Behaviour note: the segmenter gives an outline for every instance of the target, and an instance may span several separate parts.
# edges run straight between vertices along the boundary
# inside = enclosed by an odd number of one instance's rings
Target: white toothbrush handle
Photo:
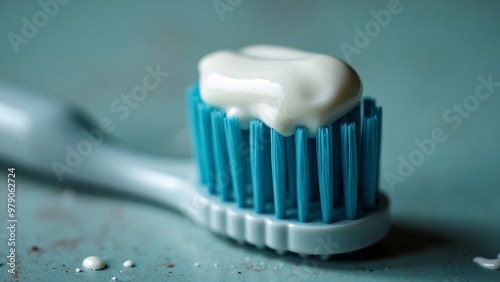
[[[197,196],[200,192],[196,191],[197,175],[193,162],[186,160],[174,160],[154,157],[130,151],[106,142],[94,146],[91,153],[87,156],[82,156],[81,162],[70,171],[62,174],[63,179],[72,179],[100,187],[110,191],[114,191],[155,201],[180,211],[195,221],[200,222],[199,211],[196,207]],[[64,162],[59,162],[67,166],[66,156]]]
[[[190,162],[182,160],[169,160],[137,153],[122,148],[119,144],[112,141],[113,137],[99,124],[93,123],[78,109],[63,101],[50,98],[31,89],[16,86],[0,81],[0,160],[39,173],[43,173],[61,181],[73,179],[94,186],[150,199],[180,210],[198,222],[200,213],[197,207],[196,196],[202,189],[196,186],[197,178],[194,167]]]

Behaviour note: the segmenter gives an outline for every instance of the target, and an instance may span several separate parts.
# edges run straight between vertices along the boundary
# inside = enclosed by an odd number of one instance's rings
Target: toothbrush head
[[[193,150],[197,159],[201,183],[204,187],[207,217],[204,221],[216,232],[260,247],[267,246],[280,252],[289,251],[301,254],[326,255],[353,251],[370,245],[381,239],[389,230],[388,199],[379,192],[378,185],[381,133],[382,111],[371,98],[360,101],[361,82],[352,68],[340,60],[328,56],[279,47],[259,46],[243,49],[239,52],[220,51],[205,57],[200,63],[200,86],[196,85],[188,91],[188,106],[193,134]]]

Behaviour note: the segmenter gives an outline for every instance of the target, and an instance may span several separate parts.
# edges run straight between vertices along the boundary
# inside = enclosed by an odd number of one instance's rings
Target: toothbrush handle
[[[183,160],[170,160],[157,158],[133,152],[106,142],[94,146],[89,156],[81,156],[80,162],[72,163],[75,166],[69,171],[59,175],[59,180],[62,181],[66,178],[100,186],[112,191],[123,192],[127,194],[160,202],[168,206],[179,209],[179,205],[185,201],[183,191],[192,186],[195,181],[195,176],[191,162]],[[60,162],[61,164],[69,166],[65,157],[65,162]],[[53,172],[57,175],[56,170]]]
[[[202,223],[203,209],[204,207],[199,188],[195,183],[197,178],[193,164],[187,161],[157,158],[129,151],[114,143],[111,135],[105,135],[99,125],[93,123],[77,108],[64,101],[46,96],[33,89],[19,87],[0,80],[0,159],[43,174],[56,178],[61,182],[68,178],[116,192],[123,192],[143,198],[147,198],[180,210],[195,221]]]

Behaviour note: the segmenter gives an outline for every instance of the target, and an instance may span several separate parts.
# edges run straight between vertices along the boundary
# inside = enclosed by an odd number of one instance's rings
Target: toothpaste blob
[[[224,110],[228,117],[237,117],[242,128],[248,129],[250,119],[254,118],[262,120],[265,124],[274,129],[284,136],[293,135],[297,127],[306,127],[309,137],[315,137],[319,127],[329,125],[346,114],[359,104],[362,90],[360,78],[352,68],[341,60],[322,54],[312,53],[285,47],[260,45],[243,48],[238,51],[232,51],[224,50],[212,53],[202,58],[199,64],[201,97],[205,103]]]

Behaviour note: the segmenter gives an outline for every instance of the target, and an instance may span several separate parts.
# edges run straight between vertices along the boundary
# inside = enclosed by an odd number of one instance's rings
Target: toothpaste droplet
[[[89,256],[83,260],[82,265],[87,268],[94,270],[100,270],[106,267],[105,261],[100,258],[96,256]]]
[[[194,265],[195,267],[199,267],[200,265],[197,261]]]
[[[215,262],[214,267],[218,267],[218,264],[216,263]]]
[[[123,262],[123,266],[126,267],[130,267],[134,266],[134,265],[133,261],[129,260],[125,260],[127,261]]]
[[[118,280],[117,277],[113,277],[110,279],[114,280]]]
[[[81,272],[83,271],[79,268],[77,268],[76,267],[75,272]]]
[[[500,268],[500,254],[498,254],[496,259],[488,259],[481,257],[475,257],[473,260],[473,261],[484,268],[494,270],[499,270]]]

